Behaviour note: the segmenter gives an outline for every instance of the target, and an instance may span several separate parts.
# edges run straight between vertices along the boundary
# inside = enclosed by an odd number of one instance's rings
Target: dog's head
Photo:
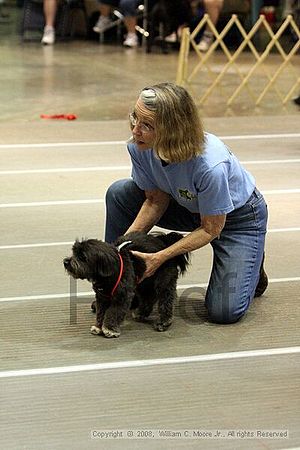
[[[76,279],[86,279],[89,281],[94,281],[100,278],[112,276],[118,269],[119,260],[118,253],[115,247],[110,244],[94,239],[89,239],[80,241],[76,240],[72,249],[72,256],[64,259],[63,262],[65,268],[69,275]]]

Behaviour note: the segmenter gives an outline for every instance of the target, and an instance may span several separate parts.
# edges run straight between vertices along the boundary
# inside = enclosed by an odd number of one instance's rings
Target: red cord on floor
[[[58,114],[50,115],[42,114],[41,113],[40,118],[45,119],[60,119],[69,120],[73,120],[77,119],[77,116],[74,114]]]

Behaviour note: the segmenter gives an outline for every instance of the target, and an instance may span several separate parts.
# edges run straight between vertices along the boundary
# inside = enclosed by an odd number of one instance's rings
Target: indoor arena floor
[[[1,93],[7,100],[0,115],[0,211],[1,215],[0,254],[1,277],[0,320],[0,448],[7,450],[73,449],[181,449],[295,449],[300,447],[300,326],[300,259],[300,144],[299,113],[296,108],[269,114],[237,115],[233,117],[204,117],[205,129],[219,135],[253,174],[268,203],[270,217],[266,248],[266,270],[271,281],[265,294],[254,301],[245,317],[234,325],[224,326],[210,323],[203,305],[211,264],[211,251],[208,247],[194,253],[188,273],[179,281],[174,323],[167,332],[157,333],[150,324],[137,323],[128,317],[122,327],[120,339],[107,339],[89,334],[95,319],[89,307],[93,295],[87,282],[71,283],[63,268],[62,259],[70,254],[72,243],[78,237],[103,237],[105,191],[114,180],[130,176],[130,164],[126,148],[129,132],[124,113],[106,117],[102,103],[102,113],[93,119],[88,111],[89,89],[72,93],[72,111],[56,111],[79,113],[77,122],[41,121],[32,111],[46,112],[52,101],[62,108],[64,100],[46,85],[45,66],[31,67],[33,80],[27,85],[30,66],[25,50],[16,45],[3,46],[8,59],[13,52],[23,58],[12,60],[11,77],[1,82],[12,90]],[[108,51],[101,53],[103,66],[106,57],[108,88],[98,102],[117,102],[121,81],[113,72]],[[145,67],[136,84],[133,73],[125,79],[133,103],[139,87],[163,79],[162,74],[147,78]],[[67,56],[68,46],[58,46],[53,55]],[[78,50],[78,59],[88,49],[80,43]],[[34,45],[30,48],[35,58],[41,49]],[[32,89],[34,78],[39,94],[36,98]],[[162,59],[153,55],[152,67]],[[9,83],[17,79],[16,92]],[[54,68],[59,73],[65,69],[57,64]],[[167,78],[174,82],[175,74]]]

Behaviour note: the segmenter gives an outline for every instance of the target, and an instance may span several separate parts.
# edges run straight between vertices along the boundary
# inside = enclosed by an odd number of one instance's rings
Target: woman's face
[[[130,116],[131,127],[134,140],[139,150],[146,150],[153,147],[154,142],[155,138],[155,132],[154,123],[155,113],[147,109],[144,105],[142,101],[138,99],[133,112]]]

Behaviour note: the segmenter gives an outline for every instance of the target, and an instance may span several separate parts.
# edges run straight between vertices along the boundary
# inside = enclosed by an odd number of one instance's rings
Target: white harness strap
[[[127,245],[131,244],[133,242],[131,241],[125,241],[122,243],[118,246],[117,245],[117,250],[120,252],[121,249]]]

